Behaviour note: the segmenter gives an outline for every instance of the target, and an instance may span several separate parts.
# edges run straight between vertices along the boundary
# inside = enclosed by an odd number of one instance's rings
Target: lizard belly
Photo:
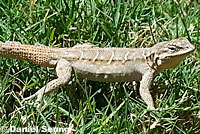
[[[127,82],[136,81],[140,81],[142,77],[142,74],[140,73],[132,67],[132,68],[128,66],[120,64],[114,63],[111,64],[113,65],[108,64],[96,63],[91,63],[80,61],[82,62],[76,62],[72,63],[72,66],[78,77],[82,78],[86,78],[89,80],[95,81],[110,82]]]

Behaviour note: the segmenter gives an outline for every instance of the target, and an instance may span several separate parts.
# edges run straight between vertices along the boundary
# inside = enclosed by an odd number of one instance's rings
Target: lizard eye
[[[177,49],[175,46],[169,46],[168,48],[171,53],[175,52]]]

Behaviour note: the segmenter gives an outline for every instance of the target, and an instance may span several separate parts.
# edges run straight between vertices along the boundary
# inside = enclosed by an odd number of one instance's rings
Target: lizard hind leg
[[[39,90],[34,94],[28,97],[23,99],[23,101],[29,100],[30,99],[36,96],[37,96],[37,98],[36,103],[40,103],[40,101],[41,101],[44,94],[49,93],[57,89],[68,82],[71,76],[72,68],[69,62],[63,59],[59,60],[56,67],[56,71],[58,78],[51,81],[46,84],[48,85],[46,85]]]

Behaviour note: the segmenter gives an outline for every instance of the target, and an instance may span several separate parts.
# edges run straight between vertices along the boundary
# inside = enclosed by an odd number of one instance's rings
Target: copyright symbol
[[[0,130],[1,132],[5,132],[9,129],[5,127],[1,127]]]

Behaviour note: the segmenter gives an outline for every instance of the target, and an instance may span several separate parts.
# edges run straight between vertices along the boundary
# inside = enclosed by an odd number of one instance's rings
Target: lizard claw
[[[34,94],[28,97],[24,98],[23,98],[22,102],[24,102],[29,100],[35,97],[36,96],[38,96]]]
[[[12,44],[22,44],[20,42],[12,41],[5,41],[5,43]]]
[[[156,108],[155,110],[162,112],[160,111],[166,111],[168,109],[164,108]]]
[[[156,110],[154,106],[147,106],[147,109],[152,110]]]
[[[28,97],[24,98],[23,97],[22,103],[24,103],[24,102],[32,99],[38,95],[37,91],[36,93]],[[36,103],[41,103],[37,101],[36,101]],[[31,105],[33,105],[32,103]]]
[[[31,105],[38,108],[40,107],[40,101],[36,101],[34,102],[28,103],[28,105]],[[37,95],[32,95],[28,97],[27,97],[22,100],[22,103],[27,102],[29,100],[30,100],[36,96]]]

